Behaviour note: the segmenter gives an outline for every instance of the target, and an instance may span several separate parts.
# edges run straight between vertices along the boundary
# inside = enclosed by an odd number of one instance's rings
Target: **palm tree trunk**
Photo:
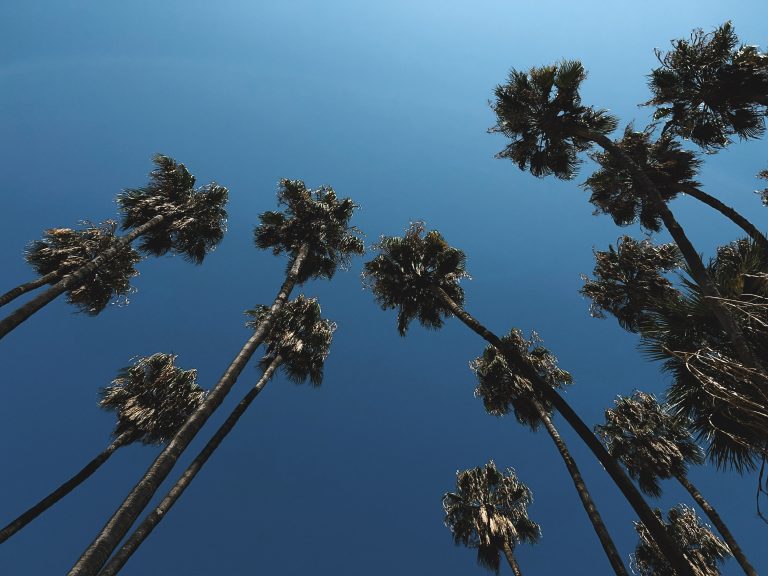
[[[162,215],[158,215],[119,239],[114,246],[106,250],[88,263],[75,271],[66,275],[58,282],[16,310],[0,322],[0,339],[54,299],[74,286],[82,285],[97,269],[100,265],[114,257],[119,251],[143,234],[162,223],[166,216]]]
[[[669,208],[647,175],[619,146],[602,134],[585,131],[579,135],[594,142],[621,162],[630,172],[636,183],[653,204],[667,229],[683,255],[693,278],[700,288],[709,306],[722,328],[729,337],[740,360],[749,368],[757,369],[765,373],[764,369],[749,347],[743,333],[731,314],[721,302],[721,295],[705,267],[699,255]]]
[[[32,281],[20,285],[12,289],[0,296],[0,307],[7,304],[16,298],[26,293],[36,289],[44,285],[49,284],[58,279],[60,275],[58,271],[53,271]]]
[[[510,567],[512,571],[515,576],[522,576],[522,573],[516,560],[514,556],[513,551],[509,543],[505,541],[503,544],[503,548],[505,556]]]
[[[566,445],[555,428],[549,415],[539,401],[533,397],[532,402],[539,416],[561,455],[569,472],[584,507],[613,569],[617,576],[629,576],[623,563],[620,555],[591,497],[575,461],[568,450]]]
[[[77,473],[36,504],[30,508],[0,530],[0,543],[4,542],[68,494],[88,478],[119,448],[131,442],[133,434],[125,432],[119,436],[104,450]]]
[[[519,369],[523,375],[531,381],[536,392],[552,404],[584,442],[603,466],[639,517],[679,576],[696,576],[684,553],[676,546],[667,533],[662,523],[653,513],[645,500],[620,466],[609,454],[592,432],[564,399],[535,372],[523,359],[516,349],[505,346],[501,340],[462,308],[456,304],[444,290],[437,286],[433,286],[432,291],[463,323],[502,353],[509,363]]]
[[[276,314],[284,305],[296,283],[300,268],[308,253],[310,247],[306,243],[300,248],[272,305],[268,314],[245,344],[203,403],[186,421],[136,485],[87,549],[69,572],[67,576],[94,576],[107,560],[158,489],[161,483],[168,475],[183,451],[222,402],[234,384],[247,363],[266,336]]]
[[[181,496],[203,466],[236,424],[239,419],[270,379],[283,360],[278,354],[265,370],[256,385],[247,393],[206,445],[184,472],[180,478],[154,510],[148,515],[131,535],[125,543],[98,574],[98,576],[113,576],[119,572],[124,565]]]
[[[699,506],[706,514],[715,526],[723,538],[730,549],[734,557],[741,567],[747,576],[757,576],[757,573],[746,558],[743,552],[731,533],[717,512],[709,503],[692,483],[683,475],[675,475],[675,477],[690,494]]]

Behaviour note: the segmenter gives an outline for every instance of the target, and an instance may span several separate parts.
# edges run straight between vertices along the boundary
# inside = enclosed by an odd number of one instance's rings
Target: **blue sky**
[[[582,99],[642,125],[647,121],[645,76],[655,64],[654,50],[698,27],[710,29],[730,18],[744,43],[766,45],[764,2],[513,2],[397,1],[382,3],[295,0],[280,2],[5,2],[0,8],[0,190],[3,200],[0,260],[4,290],[32,277],[21,251],[46,228],[114,218],[116,192],[145,182],[152,154],[160,151],[185,163],[201,184],[214,180],[230,189],[229,234],[201,268],[172,257],[142,261],[131,303],[88,319],[57,300],[2,341],[0,514],[10,520],[106,446],[114,420],[96,407],[97,394],[133,356],[174,352],[183,368],[198,368],[201,386],[213,385],[246,339],[243,310],[273,300],[286,262],[254,248],[251,240],[258,213],[275,208],[276,182],[283,177],[330,185],[362,206],[354,220],[372,244],[383,234],[399,234],[411,220],[423,219],[468,255],[467,309],[496,332],[536,330],[576,381],[566,397],[589,425],[598,423],[615,396],[637,388],[662,393],[666,377],[637,354],[635,339],[609,320],[590,319],[578,274],[592,271],[592,249],[603,249],[623,233],[607,217],[595,217],[579,184],[590,172],[587,164],[575,181],[538,180],[493,156],[505,143],[485,130],[495,122],[488,101],[511,67],[522,69],[567,58],[582,60],[589,72]],[[126,567],[123,574],[425,574],[482,574],[470,550],[454,547],[443,523],[440,496],[453,487],[455,471],[495,460],[499,467],[513,467],[535,494],[530,516],[543,526],[541,543],[518,548],[524,573],[605,574],[611,571],[550,439],[484,413],[467,363],[482,352],[484,343],[453,319],[438,333],[414,326],[404,340],[396,334],[394,313],[381,312],[359,282],[360,258],[331,282],[308,283],[300,292],[320,298],[324,314],[339,326],[320,390],[274,379],[174,509]],[[60,574],[69,568],[158,452],[149,446],[120,450],[95,477],[0,549],[2,574]],[[691,476],[723,515],[758,571],[768,569],[764,525],[754,515],[755,478],[702,468]],[[701,179],[707,189],[765,228],[755,173],[767,167],[765,142],[751,142],[706,159]],[[624,556],[635,543],[631,510],[565,425],[560,427]],[[713,213],[682,197],[672,205],[701,253],[739,236],[737,230]],[[225,404],[188,453],[188,461],[259,375],[250,366]],[[666,507],[691,500],[670,483],[660,504]]]

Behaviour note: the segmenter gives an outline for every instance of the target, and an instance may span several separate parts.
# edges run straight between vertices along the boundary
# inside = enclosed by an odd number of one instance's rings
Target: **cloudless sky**
[[[97,394],[134,356],[173,351],[181,367],[198,369],[201,386],[212,387],[248,336],[242,311],[274,298],[287,262],[252,247],[252,231],[259,213],[274,208],[279,178],[303,179],[312,188],[327,183],[362,206],[354,219],[370,244],[422,218],[468,255],[467,309],[494,331],[536,330],[576,381],[566,397],[589,425],[597,424],[615,396],[637,388],[662,394],[668,378],[638,354],[635,340],[612,321],[590,319],[578,274],[592,272],[592,248],[603,249],[626,231],[640,238],[639,228],[617,229],[608,217],[595,217],[579,184],[590,173],[588,163],[576,181],[539,180],[494,157],[505,141],[485,131],[495,122],[487,103],[512,66],[521,70],[565,58],[582,60],[589,72],[582,99],[644,127],[648,117],[646,76],[656,63],[653,51],[699,27],[709,30],[731,18],[742,41],[766,47],[764,1],[584,2],[419,1],[363,2],[348,0],[97,2],[11,0],[0,4],[0,292],[32,278],[21,251],[45,229],[116,217],[115,193],[144,184],[155,152],[183,161],[202,185],[212,180],[230,188],[229,230],[221,246],[198,268],[172,257],[145,260],[129,306],[109,308],[95,319],[76,314],[61,299],[37,314],[0,343],[0,524],[16,516],[106,446],[115,419],[97,408]],[[473,551],[453,546],[439,500],[453,486],[456,470],[494,462],[514,469],[535,494],[529,515],[543,527],[541,543],[517,548],[525,574],[609,574],[610,568],[550,438],[485,414],[468,365],[485,344],[453,319],[438,333],[413,326],[405,339],[397,336],[394,313],[380,311],[359,280],[362,258],[331,281],[309,283],[296,292],[320,298],[324,315],[339,324],[321,389],[274,378],[169,515],[123,570],[125,575],[482,574]],[[119,450],[94,478],[0,548],[0,573],[14,576],[64,574],[156,456],[158,448],[135,446]],[[690,475],[724,517],[758,571],[768,570],[767,527],[754,514],[755,474],[739,476],[707,466]],[[709,190],[766,229],[755,173],[766,168],[766,142],[739,143],[707,161],[700,179]],[[625,558],[635,546],[632,511],[581,443],[556,419]],[[738,238],[739,231],[712,211],[682,196],[672,204],[699,251],[710,257],[716,245]],[[184,457],[187,463],[259,375],[250,365],[225,403]],[[666,508],[691,499],[670,482],[659,505]],[[732,560],[723,574],[739,572]]]

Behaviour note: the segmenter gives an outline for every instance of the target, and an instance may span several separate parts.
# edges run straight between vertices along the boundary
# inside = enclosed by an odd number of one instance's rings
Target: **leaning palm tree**
[[[553,405],[535,391],[533,383],[529,379],[510,368],[503,354],[490,344],[485,349],[482,355],[470,364],[477,377],[478,383],[475,394],[483,399],[486,410],[492,415],[503,416],[512,411],[519,422],[535,431],[540,426],[544,427],[552,439],[564,462],[592,525],[615,573],[620,576],[628,574],[620,555],[600,515],[574,459],[552,421]],[[517,349],[519,354],[547,385],[559,390],[572,382],[571,375],[557,366],[556,359],[540,342],[536,334],[529,340],[524,339],[518,330],[514,330],[500,339],[505,347]]]
[[[94,576],[102,566],[149,502],[184,450],[228,394],[240,374],[268,333],[275,316],[284,305],[295,285],[311,278],[331,278],[339,267],[345,267],[353,256],[365,253],[359,230],[349,224],[356,205],[348,198],[339,199],[331,187],[322,187],[316,190],[307,189],[302,181],[285,179],[280,182],[277,201],[286,208],[284,212],[269,211],[260,215],[261,224],[255,229],[255,243],[260,248],[271,248],[274,254],[287,253],[290,258],[285,278],[268,312],[261,319],[259,324],[200,407],[188,419],[136,485],[71,570],[69,576]]]
[[[463,309],[464,293],[459,283],[461,279],[467,277],[464,252],[450,246],[437,231],[426,232],[422,222],[411,225],[403,237],[383,237],[378,244],[379,255],[364,265],[363,280],[371,290],[382,309],[396,309],[398,313],[397,327],[400,334],[404,336],[410,323],[415,319],[428,328],[441,328],[445,318],[455,316],[469,328],[501,352],[510,368],[530,381],[536,393],[551,404],[560,413],[602,464],[635,511],[647,525],[669,559],[682,575],[693,576],[685,558],[668,537],[662,525],[628,477],[586,425],[554,388],[545,381],[515,347],[510,347]]]
[[[697,576],[720,576],[719,566],[730,556],[729,548],[712,533],[708,526],[702,524],[693,509],[682,505],[670,509],[667,515],[669,520],[665,525],[667,532],[681,550],[685,551],[691,562]],[[636,522],[635,527],[640,537],[639,542],[632,557],[634,566],[640,576],[673,576],[677,573],[662,554],[646,528],[641,522]],[[656,515],[661,521],[661,513],[657,510]]]
[[[286,376],[296,384],[309,380],[314,387],[322,384],[324,363],[329,351],[335,324],[320,317],[320,307],[316,300],[301,296],[285,305],[276,315],[269,333],[265,339],[266,351],[260,363],[263,373],[256,385],[247,393],[155,509],[147,516],[99,573],[100,576],[112,576],[118,573],[123,566],[173,506],[224,439],[231,431],[238,421],[278,368],[282,369]],[[260,306],[248,313],[253,317],[248,325],[256,330],[269,313],[269,306]]]
[[[104,266],[129,247],[133,241],[139,239],[138,249],[147,254],[158,256],[168,253],[175,253],[196,264],[202,263],[206,254],[221,242],[226,228],[226,212],[224,208],[228,195],[227,189],[214,183],[195,189],[195,179],[185,166],[166,156],[156,155],[153,160],[157,168],[150,173],[149,182],[145,187],[125,190],[116,198],[122,214],[121,228],[130,232],[105,244],[100,252],[75,269],[65,271],[53,285],[0,321],[0,339],[5,335],[64,292],[75,291],[91,282]]]
[[[618,397],[613,408],[605,411],[606,424],[595,427],[599,435],[603,439],[610,454],[620,461],[627,469],[631,477],[637,480],[641,489],[647,494],[657,497],[661,495],[660,480],[674,478],[686,489],[720,533],[734,557],[748,576],[756,576],[757,572],[748,561],[732,534],[716,511],[687,477],[687,472],[689,464],[701,464],[704,460],[703,452],[693,440],[688,429],[688,419],[673,416],[651,395],[636,390],[631,397]]]
[[[164,444],[171,438],[186,419],[203,401],[205,393],[196,383],[196,371],[182,369],[174,365],[176,355],[157,353],[147,357],[140,358],[130,366],[122,369],[112,383],[101,391],[100,407],[117,413],[117,423],[113,432],[113,442],[71,478],[0,530],[0,544],[8,539],[86,480],[120,448],[136,442],[151,445]]]
[[[536,543],[540,536],[540,526],[528,518],[527,508],[532,501],[532,494],[529,488],[519,480],[511,468],[502,474],[491,461],[484,466],[457,472],[456,491],[444,494],[442,502],[445,513],[445,524],[452,532],[455,544],[477,549],[477,560],[480,565],[498,574],[500,563],[500,553],[504,554],[514,574],[518,576],[522,574],[514,555],[515,546],[520,542]]]

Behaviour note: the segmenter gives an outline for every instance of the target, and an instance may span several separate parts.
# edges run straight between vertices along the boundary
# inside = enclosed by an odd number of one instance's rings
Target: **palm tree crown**
[[[84,223],[85,227],[78,230],[67,228],[48,229],[41,240],[34,241],[25,249],[25,259],[41,277],[56,271],[59,278],[84,266],[101,253],[117,245],[120,239],[114,234],[117,226],[115,221],[107,221],[100,224]],[[81,312],[91,315],[98,315],[110,302],[115,300],[127,302],[127,295],[134,291],[130,284],[131,278],[138,275],[135,265],[142,259],[138,253],[129,246],[121,247],[114,257],[105,262],[84,284],[70,288],[67,292],[67,301],[79,308]]]
[[[226,230],[227,213],[224,207],[228,198],[228,189],[214,183],[195,189],[195,179],[184,165],[169,157],[158,154],[153,158],[156,168],[150,174],[148,184],[144,187],[125,190],[118,195],[117,201],[123,216],[122,229],[136,228],[159,216],[164,216],[162,223],[145,232],[141,237],[139,247],[142,251],[158,256],[171,252],[182,255],[188,260],[197,264],[202,263],[206,254],[220,244]]]
[[[134,436],[132,441],[140,441],[145,444],[164,444],[172,437],[193,411],[199,407],[207,393],[196,384],[196,370],[184,370],[174,365],[176,355],[157,353],[147,357],[139,358],[134,364],[121,370],[110,386],[104,388],[101,392],[100,407],[117,413],[118,422],[113,433],[116,437],[125,432],[129,432]]]
[[[383,237],[375,246],[380,252],[376,258],[364,264],[363,281],[372,291],[381,309],[398,309],[398,332],[404,336],[411,322],[416,318],[425,328],[438,329],[443,325],[443,321],[453,314],[434,292],[434,288],[440,288],[460,307],[464,301],[464,292],[459,283],[461,279],[469,277],[465,269],[466,257],[461,250],[451,247],[437,230],[426,232],[423,222],[411,223],[403,237]]]
[[[284,212],[268,211],[258,215],[261,223],[255,230],[254,237],[257,247],[264,249],[270,248],[276,256],[284,252],[290,255],[291,263],[303,245],[308,245],[309,251],[299,272],[298,283],[302,283],[311,278],[331,278],[339,267],[345,268],[352,255],[363,255],[364,247],[360,231],[349,223],[356,205],[348,198],[339,199],[331,187],[321,187],[315,190],[308,189],[302,181],[282,179],[278,191],[278,203],[286,208]]]
[[[443,496],[443,506],[445,513],[445,524],[451,531],[456,545],[463,545],[477,549],[477,559],[479,564],[495,572],[499,571],[500,557],[506,544],[513,549],[518,542],[536,543],[540,536],[540,526],[528,518],[527,507],[532,501],[532,492],[516,476],[513,470],[507,469],[505,474],[497,470],[494,461],[490,462],[484,466],[457,472],[456,491],[447,493]]]

